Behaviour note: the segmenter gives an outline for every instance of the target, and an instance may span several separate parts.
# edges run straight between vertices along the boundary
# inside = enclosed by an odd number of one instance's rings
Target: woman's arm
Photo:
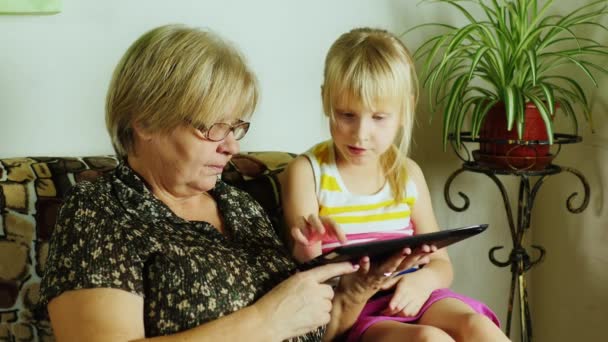
[[[55,336],[58,342],[87,341],[93,342],[122,341],[178,341],[182,342],[195,341],[202,341],[237,340],[245,338],[250,341],[278,341],[277,336],[281,336],[278,331],[265,320],[253,306],[243,309],[214,321],[180,333],[169,336],[146,339],[144,331],[143,310],[143,298],[123,290],[106,288],[67,291],[50,302],[48,308]]]
[[[143,298],[123,290],[106,288],[86,289],[67,291],[50,301],[48,308],[54,332],[57,342],[75,342],[79,341],[102,342],[110,341],[117,342],[137,341],[166,342],[177,341],[182,342],[232,340],[263,341],[279,341],[303,334],[329,322],[334,292],[331,287],[323,283],[332,278],[356,271],[356,267],[347,262],[323,266],[296,274],[281,283],[254,304],[230,314],[188,330],[168,336],[145,339]]]

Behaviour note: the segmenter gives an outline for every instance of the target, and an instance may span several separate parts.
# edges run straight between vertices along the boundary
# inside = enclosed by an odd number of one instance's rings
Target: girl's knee
[[[491,337],[493,341],[499,341],[495,339],[504,336],[501,330],[496,325],[494,322],[484,315],[476,313],[470,313],[463,316],[460,335],[465,340],[487,340]]]
[[[430,341],[451,342],[455,341],[447,333],[440,329],[432,326],[424,325],[418,325],[415,332],[414,336],[413,341],[419,341],[423,342]]]

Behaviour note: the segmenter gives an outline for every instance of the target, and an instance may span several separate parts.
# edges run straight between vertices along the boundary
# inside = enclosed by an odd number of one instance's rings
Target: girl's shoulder
[[[417,194],[422,189],[426,189],[427,185],[424,174],[420,166],[412,159],[408,157],[406,160],[406,167],[408,180],[407,183],[408,190],[411,186],[415,188]]]
[[[328,141],[320,142],[309,149],[303,154],[308,158],[312,160],[310,161],[320,164],[329,164],[332,160],[333,148],[333,144],[331,140],[326,140]]]
[[[419,165],[412,159],[406,156],[406,160],[405,164],[408,176],[412,177],[416,179],[422,177],[423,177],[423,173]]]

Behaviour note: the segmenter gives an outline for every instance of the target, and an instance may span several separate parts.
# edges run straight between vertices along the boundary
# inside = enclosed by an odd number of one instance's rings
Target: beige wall
[[[531,230],[526,239],[529,252],[534,258],[537,253],[528,246],[537,243],[547,250],[546,260],[531,270],[527,275],[533,324],[534,340],[542,342],[581,341],[605,341],[608,320],[608,96],[608,78],[597,73],[600,86],[598,90],[585,82],[592,98],[596,134],[592,134],[584,119],[579,122],[584,139],[581,144],[565,145],[555,164],[576,168],[583,173],[592,188],[588,209],[580,214],[571,214],[566,208],[566,200],[574,191],[580,194],[572,203],[576,206],[581,204],[583,187],[576,177],[565,173],[547,178],[538,194],[532,215]],[[463,204],[457,193],[462,190],[472,200],[469,209],[462,213],[457,213],[448,208],[443,197],[445,179],[461,165],[452,152],[442,152],[440,135],[441,127],[438,119],[429,124],[423,96],[418,118],[419,124],[415,135],[416,143],[413,153],[425,172],[439,221],[444,226],[457,226],[479,222],[491,223],[489,231],[478,238],[450,248],[450,254],[456,266],[455,289],[487,301],[505,324],[510,277],[509,268],[499,269],[490,264],[486,253],[491,246],[505,245],[507,251],[497,253],[506,259],[511,246],[505,212],[498,189],[489,178],[481,174],[463,173],[453,182],[451,196],[456,205]],[[516,209],[517,185],[515,177],[500,176],[510,193],[512,206]],[[555,12],[561,12],[593,1],[584,0],[577,2],[556,1]],[[514,341],[519,341],[519,318],[516,305],[511,335]],[[591,36],[604,44],[608,43],[607,34],[594,29]],[[559,132],[568,132],[564,118],[560,116],[555,121]],[[582,79],[580,73],[573,74],[571,68],[566,68],[563,73]],[[596,61],[605,68],[608,64],[605,59]],[[604,18],[603,24],[608,25],[608,18]]]
[[[577,206],[581,204],[583,190],[582,185],[572,174],[561,174],[548,179],[538,197],[533,224],[533,238],[535,243],[543,245],[547,250],[547,260],[532,272],[534,317],[538,341],[605,341],[608,320],[608,113],[608,77],[598,74],[599,88],[589,87],[592,95],[594,121],[596,134],[592,134],[586,125],[583,134],[583,143],[565,146],[555,163],[580,170],[591,186],[590,204],[582,214],[570,214],[566,208],[566,200],[575,191],[580,195],[572,202]],[[592,37],[605,44],[608,40],[606,33],[594,29]],[[605,68],[608,64],[605,58],[597,62]],[[600,23],[608,25],[608,18],[604,18]],[[568,69],[567,74],[574,75]]]

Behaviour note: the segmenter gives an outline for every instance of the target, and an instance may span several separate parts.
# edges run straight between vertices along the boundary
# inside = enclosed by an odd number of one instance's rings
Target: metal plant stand
[[[470,202],[468,197],[463,192],[457,192],[464,201],[464,205],[460,206],[455,205],[450,196],[450,186],[457,176],[466,171],[484,174],[494,181],[501,193],[506,212],[512,240],[512,248],[507,260],[501,261],[495,255],[496,251],[505,248],[497,245],[489,250],[489,258],[492,263],[499,267],[509,266],[512,274],[505,334],[510,335],[513,306],[517,287],[520,318],[521,336],[521,342],[527,342],[532,341],[532,326],[531,317],[526,286],[525,273],[544,259],[545,249],[537,245],[530,246],[538,251],[536,257],[532,258],[522,243],[525,233],[530,227],[531,214],[535,198],[546,177],[564,172],[572,173],[580,180],[584,188],[584,197],[580,206],[576,207],[571,203],[579,193],[575,192],[568,197],[566,203],[567,209],[573,213],[580,213],[585,210],[589,202],[590,192],[589,184],[583,175],[576,169],[551,164],[539,170],[513,168],[499,169],[485,165],[474,160],[465,145],[456,146],[454,136],[450,136],[453,149],[463,162],[462,167],[450,175],[446,182],[444,189],[445,200],[451,209],[460,212],[467,210]],[[519,178],[519,190],[517,206],[517,216],[514,215],[506,189],[498,175],[514,176]],[[582,137],[566,134],[554,134],[554,144],[558,148],[555,155],[559,154],[562,145],[580,142]],[[511,141],[491,141],[496,143],[513,144],[548,144],[548,141]],[[470,132],[462,132],[460,138],[460,142],[489,142],[470,137]]]

